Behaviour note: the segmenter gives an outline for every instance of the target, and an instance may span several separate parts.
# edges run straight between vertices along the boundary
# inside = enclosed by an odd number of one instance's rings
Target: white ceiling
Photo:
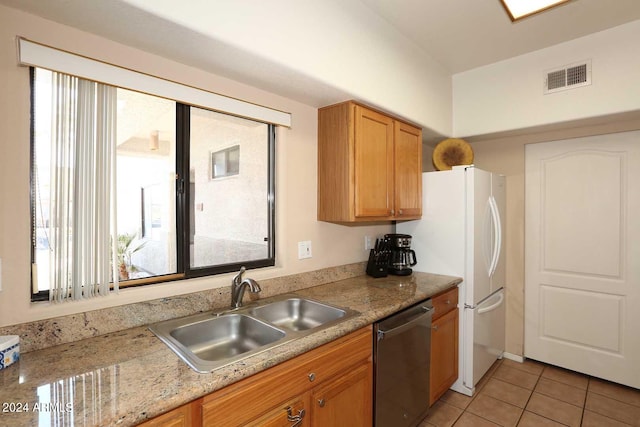
[[[512,23],[499,0],[360,0],[397,28],[453,73],[464,71],[537,50],[640,19],[640,0],[574,0],[561,6],[516,22]]]
[[[512,23],[498,0],[344,0],[334,3],[347,14],[354,10],[350,5],[363,5],[389,24],[432,59],[453,74],[550,46],[632,21],[640,19],[640,0],[574,0],[558,8]],[[204,10],[222,10],[232,0],[191,0],[179,2],[171,0],[0,0],[0,4],[16,8],[193,66],[316,106],[327,105],[350,97],[348,93],[295,70],[294,64],[282,64],[270,60],[268,53],[260,57],[238,48],[228,41],[218,39],[179,23],[166,13],[167,6],[179,8],[181,17],[196,16]],[[296,16],[286,9],[288,2],[303,2],[307,5],[327,0],[281,0],[266,4],[278,9],[279,25],[286,25],[287,19],[314,18]],[[230,25],[250,17],[251,9],[247,6],[247,16],[226,16]],[[309,49],[326,50],[326,46],[309,46]],[[165,13],[159,13],[161,3]]]

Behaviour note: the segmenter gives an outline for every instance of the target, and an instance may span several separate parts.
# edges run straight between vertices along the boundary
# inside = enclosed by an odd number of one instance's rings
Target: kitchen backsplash
[[[230,300],[230,286],[226,287],[192,293],[81,313],[9,326],[0,328],[0,335],[19,335],[21,352],[24,353],[45,348],[157,322],[171,318],[181,317],[205,311],[228,308]],[[366,263],[361,262],[258,281],[262,289],[259,298],[263,298],[363,275]]]

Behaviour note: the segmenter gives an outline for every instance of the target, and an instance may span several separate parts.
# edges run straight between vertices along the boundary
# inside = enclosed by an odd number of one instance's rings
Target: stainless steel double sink
[[[329,327],[358,313],[351,310],[330,305],[292,295],[285,295],[271,302],[260,303],[220,313],[204,313],[177,319],[168,320],[151,325],[149,329],[194,370],[201,373],[206,373],[283,344],[323,328]]]

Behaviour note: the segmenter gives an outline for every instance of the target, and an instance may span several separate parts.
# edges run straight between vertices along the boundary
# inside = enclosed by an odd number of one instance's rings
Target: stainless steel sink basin
[[[210,361],[217,361],[236,356],[274,342],[284,337],[285,332],[245,315],[232,314],[226,316],[213,318],[196,323],[179,327],[171,331],[170,335],[183,346],[200,359]]]
[[[288,298],[288,299],[272,303],[252,309],[251,314],[256,317],[275,325],[296,331],[300,331],[312,329],[345,316],[346,312],[344,310],[309,300],[300,298]]]
[[[205,373],[257,354],[313,332],[330,326],[357,313],[351,310],[336,307],[291,295],[285,295],[272,302],[265,302],[256,306],[250,306],[217,314],[206,313],[160,322],[152,325],[148,328],[193,369],[198,372]]]
[[[216,317],[211,314],[193,316],[186,318],[172,320],[153,325],[149,328],[194,369],[199,372],[208,372],[236,360],[240,356],[248,356],[256,353],[275,343],[284,339],[287,335],[283,330],[247,315],[234,313]]]

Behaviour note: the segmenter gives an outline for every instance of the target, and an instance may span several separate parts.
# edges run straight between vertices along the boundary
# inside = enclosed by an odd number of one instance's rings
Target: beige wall
[[[640,19],[631,22],[528,53],[453,75],[453,99],[454,135],[459,137],[485,135],[512,130],[563,123],[574,120],[637,111],[640,107],[640,85],[636,84],[640,60],[640,50],[637,45],[640,38]],[[585,61],[591,61],[592,84],[552,94],[543,94],[545,72]]]
[[[524,239],[525,161],[524,148],[525,144],[558,140],[579,137],[640,129],[640,119],[619,121],[593,126],[584,126],[517,136],[488,139],[474,142],[470,138],[475,156],[474,162],[477,167],[499,173],[504,174],[507,182],[506,243],[507,281],[506,352],[516,355],[524,356],[524,249],[525,239]]]
[[[312,107],[215,75],[12,9],[0,5],[0,258],[2,262],[2,290],[0,294],[0,326],[4,326],[169,296],[228,286],[231,274],[122,290],[119,294],[94,300],[55,305],[30,302],[29,124],[29,69],[17,65],[15,37],[19,36],[125,67],[292,113],[292,125],[290,129],[279,128],[277,135],[277,222],[276,227],[277,263],[275,267],[252,271],[250,275],[258,280],[366,260],[367,255],[363,243],[365,234],[374,237],[391,231],[391,225],[361,226],[348,227],[316,221],[317,139],[317,110]],[[297,260],[297,241],[312,240],[313,259]]]

